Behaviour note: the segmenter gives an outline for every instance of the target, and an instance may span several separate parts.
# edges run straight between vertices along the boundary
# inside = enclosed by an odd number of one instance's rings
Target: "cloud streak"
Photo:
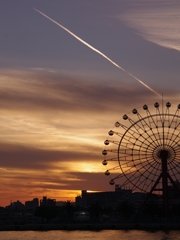
[[[137,101],[140,94],[141,98],[146,96],[150,97],[150,91],[139,88],[134,85],[128,86],[124,83],[120,84],[103,83],[95,78],[93,80],[91,76],[85,78],[79,77],[79,74],[69,78],[68,73],[64,74],[58,73],[40,73],[24,71],[9,71],[5,72],[1,71],[0,84],[1,82],[0,97],[0,108],[5,110],[8,109],[25,112],[33,114],[34,111],[37,114],[50,110],[53,115],[53,111],[66,112],[75,111],[81,113],[82,111],[87,113],[91,111],[98,113],[106,111],[112,112],[118,106],[115,104],[124,101],[128,102],[128,99],[136,98]]]
[[[14,186],[19,189],[19,198],[42,197],[44,194],[57,199],[62,196],[62,190],[93,189],[95,185],[97,190],[106,190],[112,188],[103,182],[107,179],[104,174],[104,167],[101,163],[102,159],[101,151],[102,153],[103,144],[108,132],[117,120],[121,121],[124,114],[130,112],[135,107],[142,107],[142,98],[147,105],[148,100],[154,103],[154,97],[148,89],[145,89],[133,82],[130,87],[122,84],[114,84],[97,81],[90,76],[83,77],[78,75],[73,76],[68,73],[39,71],[14,71],[5,69],[0,71],[0,124],[1,128],[0,143],[0,162],[1,182],[0,187],[10,200],[17,200]],[[173,95],[177,100],[178,96],[173,92]],[[30,189],[27,190],[26,184]],[[33,192],[30,195],[28,191]]]
[[[139,6],[139,9],[135,9],[120,15],[119,18],[122,19],[131,27],[138,30],[138,34],[142,36],[143,38],[160,46],[180,51],[180,33],[179,28],[180,16],[179,11],[180,13],[180,6],[178,1],[156,1],[156,8],[152,3],[152,6],[150,1],[147,9],[147,4],[143,4]],[[143,7],[143,12],[142,10]]]
[[[71,35],[76,39],[85,45],[92,50],[96,52],[111,63],[118,68],[123,71],[136,80],[149,90],[154,93],[160,97],[161,97],[161,95],[151,88],[149,86],[129,72],[120,66],[104,54],[100,51],[89,44],[79,37],[63,26],[48,16],[42,12],[34,8],[34,10],[41,14],[43,16],[51,21],[60,27]]]

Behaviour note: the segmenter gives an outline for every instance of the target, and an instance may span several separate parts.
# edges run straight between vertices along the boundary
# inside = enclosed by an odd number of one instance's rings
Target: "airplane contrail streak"
[[[120,69],[136,80],[148,89],[160,97],[162,96],[159,94],[154,90],[147,85],[142,81],[126,70],[113,61],[108,57],[97,49],[92,46],[79,37],[69,30],[63,26],[59,23],[54,20],[42,12],[34,8],[34,10],[41,14],[42,15],[46,18],[48,19],[63,29],[79,41],[91,49],[99,54],[110,62],[118,68]]]

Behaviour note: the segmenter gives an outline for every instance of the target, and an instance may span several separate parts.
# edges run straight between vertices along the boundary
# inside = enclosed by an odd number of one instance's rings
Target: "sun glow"
[[[69,162],[62,162],[60,163],[61,167],[65,167],[69,169],[69,171],[76,172],[83,172],[92,173],[99,172],[99,166],[94,163],[96,162],[89,162],[91,161],[86,162],[86,161],[83,162],[79,161],[73,162],[67,161]],[[98,160],[97,161],[98,163]]]

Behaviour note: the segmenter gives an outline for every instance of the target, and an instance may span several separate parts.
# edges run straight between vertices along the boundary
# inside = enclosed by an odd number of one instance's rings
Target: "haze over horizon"
[[[125,0],[120,1],[112,0],[99,0],[95,1],[83,0],[37,0],[25,1],[1,0],[0,5],[1,23],[0,21],[1,39],[0,72],[0,125],[1,129],[0,140],[0,167],[1,173],[0,194],[0,206],[8,205],[12,201],[20,200],[24,201],[43,196],[54,198],[58,201],[71,199],[80,194],[81,189],[100,191],[114,191],[114,186],[109,186],[109,180],[104,174],[103,157],[101,153],[104,147],[103,143],[107,136],[109,131],[117,120],[121,121],[123,115],[130,112],[134,108],[140,108],[145,104],[152,104],[157,101],[161,102],[161,98],[127,74],[114,66],[104,58],[82,44],[62,29],[36,12],[34,8],[46,14],[107,56],[124,69],[142,81],[160,95],[163,93],[164,99],[177,106],[179,102],[180,74],[179,64],[180,60],[180,34],[179,27],[180,1],[154,0],[143,1]]]

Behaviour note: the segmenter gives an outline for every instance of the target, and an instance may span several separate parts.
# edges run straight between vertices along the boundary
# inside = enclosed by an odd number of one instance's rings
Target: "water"
[[[117,240],[163,240],[180,240],[180,231],[157,231],[153,232],[149,231],[133,230],[123,231],[125,230],[114,230],[92,231],[61,231],[57,230],[55,231],[1,231],[0,234],[0,240],[71,240],[69,239],[76,240],[88,240],[92,239],[95,240],[112,240],[110,239]]]

